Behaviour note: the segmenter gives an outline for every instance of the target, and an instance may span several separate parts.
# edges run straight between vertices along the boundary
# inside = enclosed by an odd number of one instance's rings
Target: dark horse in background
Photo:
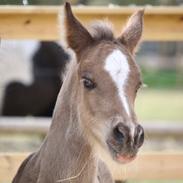
[[[38,49],[34,54],[32,59],[33,61],[33,70],[32,68],[33,76],[33,83],[30,85],[26,85],[20,82],[16,81],[10,83],[6,86],[3,102],[2,111],[2,115],[9,116],[24,116],[28,115],[37,116],[51,116],[52,114],[56,99],[59,91],[62,84],[62,80],[61,75],[63,74],[66,64],[69,59],[69,56],[60,45],[55,42],[40,42],[40,45]]]

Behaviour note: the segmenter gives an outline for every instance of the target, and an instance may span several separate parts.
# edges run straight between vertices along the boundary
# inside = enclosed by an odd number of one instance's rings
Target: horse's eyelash
[[[82,76],[81,79],[84,80],[88,80],[92,81],[92,79],[88,77],[84,76]]]
[[[91,79],[89,77],[85,76],[81,76],[82,79]]]

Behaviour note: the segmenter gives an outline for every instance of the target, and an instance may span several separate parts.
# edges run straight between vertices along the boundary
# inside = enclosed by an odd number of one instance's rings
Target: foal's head
[[[119,37],[115,38],[109,26],[99,23],[93,25],[90,32],[73,16],[69,3],[66,3],[65,8],[65,12],[66,36],[68,45],[75,52],[77,60],[76,75],[78,102],[78,111],[81,126],[86,136],[90,143],[98,144],[104,149],[117,161],[123,163],[129,162],[135,157],[138,150],[143,145],[144,135],[143,128],[138,124],[134,110],[134,103],[136,96],[136,94],[141,84],[140,72],[134,60],[134,55],[135,49],[141,37],[143,26],[143,11],[138,11],[132,15],[123,31]]]

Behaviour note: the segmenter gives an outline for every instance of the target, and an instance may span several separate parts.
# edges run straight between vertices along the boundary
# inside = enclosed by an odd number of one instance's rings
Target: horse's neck
[[[97,165],[97,161],[92,152],[92,149],[88,142],[86,141],[81,129],[79,119],[77,113],[77,102],[76,93],[77,91],[74,85],[75,81],[74,83],[73,78],[71,73],[70,76],[68,75],[61,91],[59,95],[54,113],[53,120],[46,142],[43,148],[47,155],[45,161],[49,161],[49,166],[54,167],[55,176],[58,175],[57,179],[61,180],[66,179],[70,177],[73,182],[86,182],[90,183],[94,182]],[[77,176],[79,177],[72,180],[73,176]]]

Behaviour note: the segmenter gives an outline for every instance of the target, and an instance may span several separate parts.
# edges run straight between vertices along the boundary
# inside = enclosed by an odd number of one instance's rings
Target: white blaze
[[[126,57],[120,50],[116,49],[106,58],[105,66],[105,70],[109,73],[115,83],[118,90],[118,93],[125,110],[128,115],[130,115],[130,111],[129,106],[126,95],[125,94],[125,86],[128,76],[130,70],[129,67],[128,61]]]

